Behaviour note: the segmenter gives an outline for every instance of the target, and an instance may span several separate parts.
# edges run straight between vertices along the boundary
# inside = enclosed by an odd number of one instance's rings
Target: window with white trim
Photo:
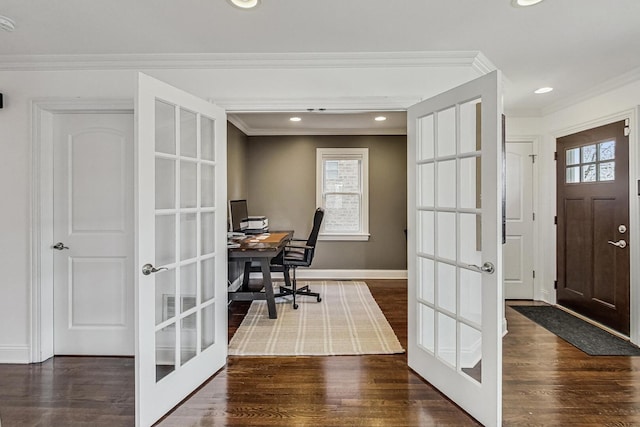
[[[325,208],[325,215],[320,232],[319,239],[324,240],[368,240],[369,236],[368,220],[369,216],[368,189],[368,148],[317,148],[316,159],[317,184],[316,195],[317,206]]]

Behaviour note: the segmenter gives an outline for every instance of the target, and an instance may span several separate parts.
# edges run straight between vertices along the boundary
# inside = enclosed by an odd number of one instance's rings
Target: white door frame
[[[537,218],[533,222],[533,269],[536,273],[533,283],[533,300],[544,300],[543,295],[543,291],[541,283],[544,276],[544,265],[541,261],[542,258],[541,249],[545,247],[544,243],[546,239],[540,234],[539,219],[539,166],[540,162],[539,151],[541,136],[528,136],[524,135],[512,136],[506,135],[506,143],[532,143],[532,153],[535,157],[535,161],[533,164],[533,181],[532,185],[533,201],[532,209]]]
[[[53,256],[52,246],[53,238],[53,119],[56,113],[133,113],[133,99],[71,99],[55,99],[33,100],[31,104],[32,166],[31,177],[32,181],[31,204],[31,266],[30,319],[30,363],[41,362],[53,356],[54,352]]]
[[[629,247],[631,260],[637,260],[640,256],[640,197],[638,197],[638,186],[637,179],[640,172],[640,133],[637,128],[640,121],[640,107],[631,109],[600,117],[568,127],[550,130],[551,139],[548,151],[551,155],[556,149],[556,139],[562,137],[618,121],[629,120],[630,131],[629,140],[629,239],[631,243]],[[640,345],[640,264],[632,261],[630,265],[630,342]],[[553,280],[557,279],[556,274],[557,269],[556,260],[557,253],[556,226],[551,222],[553,228],[549,231],[553,233],[553,243],[547,255],[551,269],[547,273],[552,279],[545,281],[551,284],[549,292],[551,298],[547,302],[556,304],[556,292],[553,288]],[[557,187],[556,172],[555,174],[556,163],[552,159],[553,171],[549,171],[550,177],[549,182],[550,188],[545,188],[547,196],[551,199],[550,204],[554,216],[557,211],[556,191]],[[552,256],[552,260],[548,258]]]

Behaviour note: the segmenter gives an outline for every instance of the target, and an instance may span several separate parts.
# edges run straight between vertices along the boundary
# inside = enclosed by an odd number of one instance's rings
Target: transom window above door
[[[579,183],[609,181],[615,181],[615,140],[604,141],[604,142],[588,144],[573,148],[567,149],[565,153],[566,165],[565,183]]]

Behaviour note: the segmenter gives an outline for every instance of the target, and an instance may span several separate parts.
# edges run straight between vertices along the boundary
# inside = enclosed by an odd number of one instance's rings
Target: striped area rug
[[[314,297],[298,297],[299,309],[293,310],[290,299],[282,299],[277,302],[278,319],[269,319],[265,301],[253,301],[245,318],[229,343],[229,355],[244,356],[293,356],[306,355],[319,356],[342,355],[383,354],[403,353],[404,351],[391,327],[364,282],[346,282],[327,281],[323,282],[309,282],[312,291],[321,293],[322,300],[319,304]]]

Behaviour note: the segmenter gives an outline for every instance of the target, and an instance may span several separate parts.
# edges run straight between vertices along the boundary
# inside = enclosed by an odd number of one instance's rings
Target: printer
[[[268,219],[264,216],[250,216],[242,220],[241,221],[241,229],[243,233],[250,234],[256,234],[265,233],[269,231],[268,224]]]

